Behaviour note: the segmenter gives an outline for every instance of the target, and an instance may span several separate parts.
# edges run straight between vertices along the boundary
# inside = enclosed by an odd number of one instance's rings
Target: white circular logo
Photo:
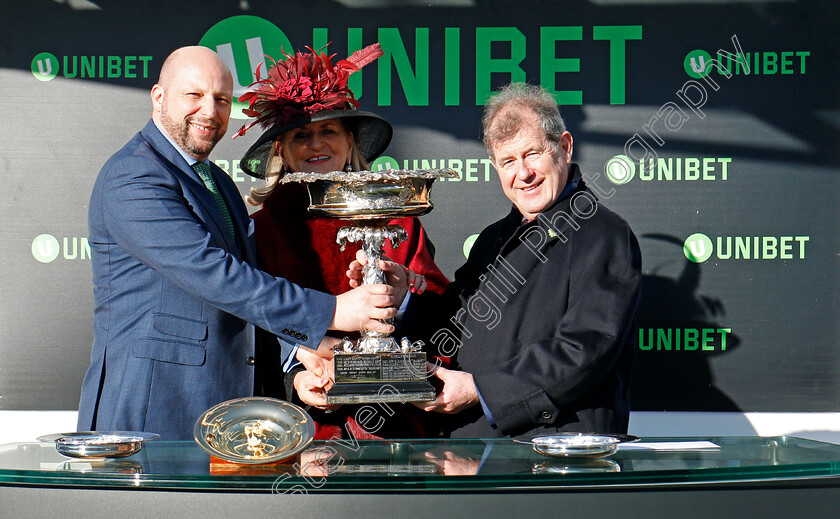
[[[36,260],[42,263],[49,263],[55,260],[59,253],[59,242],[55,237],[49,234],[41,234],[33,240],[31,248],[32,254]]]
[[[619,185],[628,183],[635,175],[635,164],[627,155],[616,155],[609,160],[605,166],[605,173],[608,179],[615,184]]]

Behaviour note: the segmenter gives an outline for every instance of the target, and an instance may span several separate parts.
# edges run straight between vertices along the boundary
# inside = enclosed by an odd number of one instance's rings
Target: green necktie
[[[195,172],[200,176],[208,190],[210,191],[225,220],[232,237],[235,239],[236,236],[232,220],[227,206],[222,196],[212,175],[211,170],[208,164],[201,162],[197,162],[191,166]]]

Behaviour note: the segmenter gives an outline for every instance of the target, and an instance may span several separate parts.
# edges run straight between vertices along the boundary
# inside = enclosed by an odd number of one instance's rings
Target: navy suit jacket
[[[156,432],[164,439],[192,439],[193,424],[203,411],[222,401],[254,394],[254,324],[290,341],[316,349],[332,319],[335,308],[335,297],[304,288],[257,270],[252,222],[233,181],[214,165],[212,172],[231,213],[237,236],[233,238],[207,187],[151,120],[145,128],[105,163],[94,185],[89,208],[89,240],[91,247],[95,305],[91,363],[83,382],[78,421],[79,430],[132,430]]]

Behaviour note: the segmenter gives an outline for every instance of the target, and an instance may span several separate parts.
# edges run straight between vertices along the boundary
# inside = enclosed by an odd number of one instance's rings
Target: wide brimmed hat
[[[393,133],[392,126],[383,118],[373,113],[359,110],[346,109],[344,110],[325,110],[301,117],[287,124],[274,126],[265,131],[244,155],[240,163],[240,168],[249,175],[259,178],[265,178],[272,146],[277,138],[286,132],[310,123],[333,119],[341,119],[344,123],[347,130],[352,132],[361,155],[366,162],[370,162],[382,154],[390,143]]]
[[[284,54],[286,60],[274,62],[267,72],[267,77],[259,79],[251,85],[251,90],[239,97],[240,102],[249,102],[249,108],[242,110],[245,114],[255,118],[234,134],[233,138],[240,136],[257,123],[267,130],[246,153],[239,166],[248,174],[260,178],[265,177],[272,145],[276,138],[286,132],[309,123],[340,118],[353,134],[362,156],[367,162],[380,155],[387,148],[393,133],[391,125],[376,114],[357,110],[359,104],[348,85],[348,76],[384,54],[378,43],[354,52],[349,58],[333,63],[331,56],[313,51],[306,53]],[[256,74],[260,78],[261,64],[257,67]]]

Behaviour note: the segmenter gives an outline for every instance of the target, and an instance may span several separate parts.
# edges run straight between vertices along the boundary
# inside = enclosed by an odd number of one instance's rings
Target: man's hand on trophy
[[[385,274],[387,283],[395,288],[395,298],[399,307],[408,291],[419,294],[424,292],[427,287],[425,277],[395,262],[386,256],[383,256],[378,265]],[[351,287],[362,286],[363,278],[363,270],[367,262],[367,258],[363,250],[359,250],[356,255],[356,259],[350,264],[346,273]]]
[[[435,400],[428,402],[413,402],[414,405],[428,412],[436,412],[450,414],[455,414],[475,405],[479,402],[478,394],[472,374],[465,372],[448,369],[428,363],[426,364],[434,376],[442,383],[442,387]]]
[[[325,379],[334,379],[333,347],[339,343],[340,339],[334,337],[326,336],[321,342],[317,350],[312,350],[308,348],[301,346],[297,349],[296,359],[301,362],[306,369],[318,377]]]
[[[307,370],[298,372],[295,376],[293,384],[300,400],[304,403],[326,411],[332,411],[341,406],[328,405],[326,401],[326,393],[333,385],[331,380],[322,378]]]
[[[395,317],[397,310],[396,306],[395,289],[387,284],[374,284],[361,286],[336,296],[336,308],[332,323],[329,328],[335,330],[351,331],[368,330],[388,334],[394,331],[394,326],[381,321]]]

